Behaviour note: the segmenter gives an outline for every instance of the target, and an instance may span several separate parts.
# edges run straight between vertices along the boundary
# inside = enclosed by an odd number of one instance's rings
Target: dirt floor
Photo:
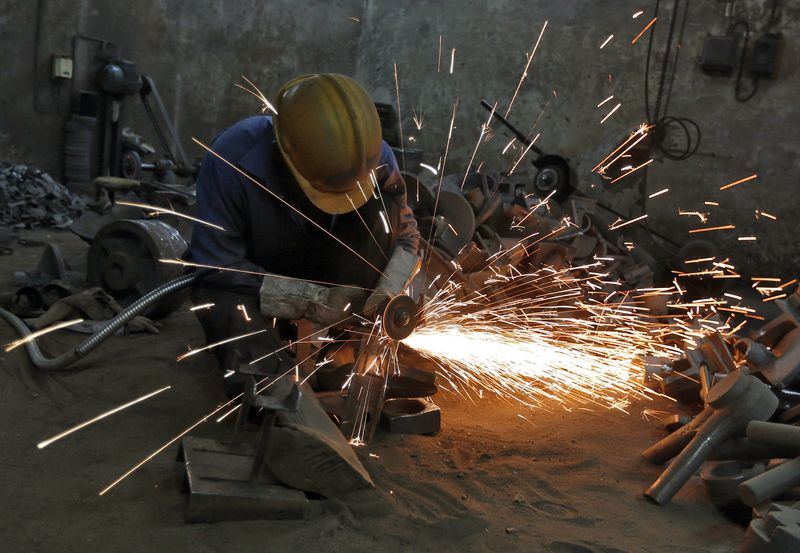
[[[197,355],[179,363],[174,359],[190,345],[202,345],[202,334],[193,314],[185,309],[171,316],[161,334],[113,337],[72,371],[54,375],[34,372],[21,350],[0,354],[0,496],[0,544],[3,552],[184,551],[204,552],[297,551],[511,551],[567,553],[736,552],[744,530],[707,503],[699,479],[693,479],[668,507],[658,507],[642,500],[639,493],[655,479],[660,470],[639,459],[639,451],[665,434],[661,423],[642,419],[642,409],[670,409],[665,401],[631,405],[630,415],[605,410],[531,411],[489,400],[474,404],[451,395],[436,397],[443,410],[442,431],[435,437],[407,437],[380,433],[371,445],[358,451],[379,489],[360,493],[347,503],[329,502],[323,515],[311,521],[258,521],[189,525],[183,521],[186,498],[181,492],[183,466],[175,460],[177,446],[170,447],[102,498],[98,491],[223,401],[221,379],[210,355]],[[82,421],[168,384],[172,389],[39,451],[36,443]],[[33,267],[42,247],[17,245],[15,255],[0,257],[0,291],[8,291],[13,271]],[[37,240],[55,239],[69,256],[80,255],[85,247],[72,234],[39,232],[22,234]],[[58,353],[84,337],[61,331],[42,340],[50,354]],[[208,423],[195,430],[198,435],[224,435],[230,422]],[[0,344],[15,338],[8,326],[0,323]]]

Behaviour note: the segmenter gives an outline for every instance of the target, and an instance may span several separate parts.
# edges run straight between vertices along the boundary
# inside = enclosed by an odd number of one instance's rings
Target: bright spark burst
[[[622,410],[632,398],[649,398],[654,394],[639,381],[643,355],[670,356],[676,352],[653,338],[652,329],[659,326],[640,318],[643,308],[633,303],[605,304],[587,296],[586,292],[599,285],[607,274],[593,272],[587,277],[578,277],[573,269],[556,270],[546,267],[530,274],[497,274],[486,282],[502,284],[503,294],[492,296],[491,292],[469,294],[463,300],[464,291],[450,283],[422,308],[422,324],[403,343],[438,365],[439,374],[455,390],[468,396],[486,389],[502,398],[533,406],[549,404],[593,404]],[[599,263],[583,269],[599,267]]]

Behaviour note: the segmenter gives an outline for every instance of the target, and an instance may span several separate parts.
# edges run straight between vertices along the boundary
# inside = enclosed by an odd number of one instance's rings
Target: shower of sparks
[[[635,218],[624,222],[623,223],[621,219],[617,219],[613,224],[609,226],[609,230],[616,230],[644,219],[649,215],[645,214]]]
[[[645,167],[654,161],[652,158],[647,161],[634,168],[630,168],[629,170],[613,180],[608,184],[612,184],[636,172]],[[669,189],[664,189],[663,193]],[[653,195],[649,197],[654,197]]]
[[[596,107],[598,108],[602,106],[614,98],[614,95],[610,95],[599,103],[598,103]]]
[[[393,65],[393,70],[395,86],[397,111],[399,123],[398,125],[398,129],[400,144],[401,157],[402,167],[405,167],[405,155],[403,135],[402,115],[400,99],[400,92],[398,72],[396,61]]]
[[[612,34],[610,34],[600,46],[600,49],[602,49],[613,39],[614,35]]]
[[[537,140],[541,136],[538,133],[530,142],[530,143],[521,154],[515,162],[508,173],[510,176],[514,171],[518,165],[526,155],[533,146]]]
[[[631,42],[631,44],[635,44],[646,32],[649,29],[654,25],[657,20],[657,17],[654,17],[640,32]]]
[[[531,52],[527,56],[527,61],[517,86],[513,94],[506,111],[503,117],[508,118],[514,102],[526,77],[528,76],[528,70],[533,60],[548,23],[546,19]]]
[[[621,107],[621,103],[618,103],[600,122],[602,125],[607,120]]]
[[[483,142],[483,138],[490,129],[489,126],[494,115],[498,103],[495,103],[492,108],[486,122],[482,124],[479,136],[470,158],[460,186],[461,190],[463,190],[466,180],[470,172],[474,159],[479,147]]]
[[[22,338],[13,341],[5,345],[4,350],[5,352],[9,352],[20,346],[33,341],[42,336],[57,330],[62,329],[77,324],[82,323],[84,319],[75,319],[57,323],[45,328],[34,332]]]
[[[735,225],[725,225],[721,226],[713,227],[708,227],[696,229],[689,230],[689,233],[698,233],[715,231],[726,230],[731,230],[736,228]]]
[[[172,387],[169,385],[164,387],[124,404],[103,413],[91,419],[70,428],[49,439],[43,441],[37,444],[37,449],[42,449],[59,440],[75,432],[92,424],[109,416],[148,399],[165,391]]]
[[[249,93],[261,101],[262,105],[262,114],[271,111],[276,115],[278,114],[274,107],[260,90],[251,80],[244,76],[241,77],[252,87],[252,90],[237,83],[236,82],[235,86]]]
[[[642,124],[633,132],[629,135],[627,139],[610,153],[592,169],[592,172],[597,172],[601,175],[605,173],[608,168],[625,155],[640,142],[647,137],[652,126]]]
[[[240,311],[242,312],[243,317],[246,322],[251,322],[252,319],[250,317],[245,306],[242,304],[238,304],[236,308]]]
[[[262,333],[267,331],[267,329],[262,329],[260,330],[228,338],[202,347],[190,350],[186,353],[179,355],[176,360],[181,361],[200,352],[208,350],[218,346]]]
[[[418,114],[412,106],[412,119],[417,130],[421,130],[422,129],[425,116],[425,112],[422,111]]]
[[[720,191],[728,189],[740,184],[756,179],[758,176],[756,173],[747,177],[734,181],[723,186],[719,188]]]
[[[384,212],[385,211],[379,211],[379,215],[384,227],[384,229],[386,234],[390,234],[390,230],[389,226],[388,221]]]
[[[666,193],[669,191],[669,188],[665,188],[652,194],[647,197],[650,199],[657,197]]]
[[[437,365],[439,375],[458,393],[482,396],[483,389],[504,398],[532,406],[559,404],[594,404],[623,410],[631,398],[649,398],[654,394],[640,382],[643,355],[674,356],[676,351],[652,338],[654,325],[638,317],[642,308],[634,304],[605,304],[587,295],[595,287],[607,286],[602,273],[582,278],[569,269],[559,271],[546,267],[530,274],[497,274],[488,282],[502,285],[504,293],[493,299],[490,291],[464,295],[458,286],[450,284],[443,288],[421,310],[422,325],[403,343]]]
[[[123,201],[114,201],[115,205],[121,205],[135,207],[151,211],[148,215],[153,216],[161,213],[168,214],[187,219],[200,224],[214,228],[224,232],[224,228],[218,225],[169,209],[140,203]]]
[[[423,163],[419,163],[419,166],[431,172],[434,176],[438,175],[438,169],[428,164]]]
[[[437,73],[440,73],[441,65],[442,42],[442,35],[439,35],[438,44],[437,65]]]

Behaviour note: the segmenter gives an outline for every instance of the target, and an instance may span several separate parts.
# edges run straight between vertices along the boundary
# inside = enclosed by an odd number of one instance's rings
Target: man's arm
[[[411,209],[407,203],[406,185],[400,173],[396,158],[387,143],[383,142],[379,167],[376,171],[377,180],[382,194],[387,205],[387,209],[396,213],[397,228],[394,229],[395,247],[400,247],[412,254],[418,254],[419,248],[420,234],[417,227],[417,222]],[[391,213],[386,215],[392,217]]]
[[[222,227],[224,231],[196,223],[193,229],[188,259],[192,262],[205,265],[258,273],[265,272],[262,268],[246,259],[247,253],[245,231],[247,208],[238,174],[232,169],[210,154],[206,154],[197,177],[197,218]],[[223,271],[215,274],[211,271],[200,269],[204,284],[233,290],[248,295],[257,296],[262,278],[258,275],[245,272]]]

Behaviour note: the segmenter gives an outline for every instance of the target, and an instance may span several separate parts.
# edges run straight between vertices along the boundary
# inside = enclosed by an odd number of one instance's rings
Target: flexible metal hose
[[[37,368],[44,371],[52,371],[63,370],[76,361],[84,357],[93,350],[130,320],[152,304],[172,293],[192,285],[196,278],[196,274],[188,274],[170,281],[146,294],[110,320],[107,325],[72,349],[54,358],[48,358],[42,353],[35,340],[31,340],[25,344],[28,355],[33,365]],[[21,319],[7,310],[0,308],[0,316],[4,319],[23,337],[30,335],[31,331]]]

